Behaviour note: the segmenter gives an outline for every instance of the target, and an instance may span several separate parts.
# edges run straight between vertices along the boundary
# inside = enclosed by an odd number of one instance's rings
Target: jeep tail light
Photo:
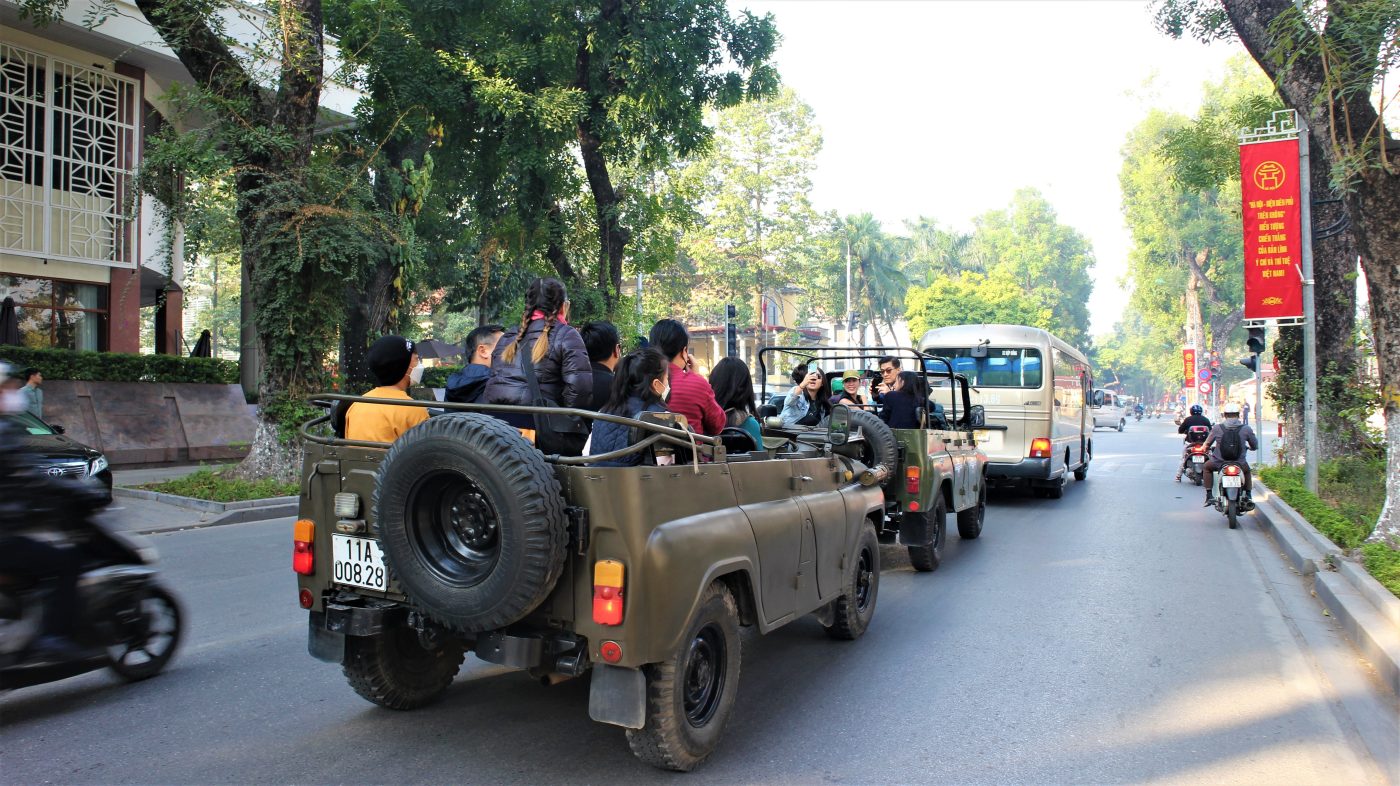
[[[314,553],[313,549],[315,526],[310,519],[298,519],[294,525],[294,543],[293,566],[294,572],[303,575],[312,575],[314,571]]]
[[[1051,452],[1051,441],[1047,438],[1041,437],[1032,440],[1029,452],[1029,458],[1050,458]]]
[[[302,588],[299,592],[299,603],[301,608],[308,609],[312,608],[314,604],[314,596],[310,589]]]
[[[613,664],[620,662],[623,656],[622,648],[616,641],[604,641],[600,646],[600,655],[605,662]]]
[[[1223,474],[1232,477],[1241,475],[1241,466],[1232,464],[1230,465],[1226,465],[1223,469]]]
[[[921,469],[916,466],[911,466],[906,469],[905,486],[906,492],[912,494],[917,494],[920,490]]]
[[[618,560],[601,560],[595,563],[594,580],[593,619],[596,624],[614,626],[622,623],[624,609],[623,591],[624,587],[624,565]]]

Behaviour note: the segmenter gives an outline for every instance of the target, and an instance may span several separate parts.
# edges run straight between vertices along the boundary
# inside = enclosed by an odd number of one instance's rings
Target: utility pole
[[[852,285],[851,272],[850,240],[848,235],[845,240],[846,283],[845,298],[846,305],[845,315],[847,346],[854,346],[852,338],[853,327],[852,322],[851,285]]]
[[[1301,226],[1302,235],[1301,250],[1301,269],[1304,321],[1303,325],[1304,339],[1304,417],[1305,485],[1310,492],[1317,494],[1318,488],[1317,394],[1316,327],[1311,214],[1309,130],[1302,113],[1295,113],[1299,130]]]

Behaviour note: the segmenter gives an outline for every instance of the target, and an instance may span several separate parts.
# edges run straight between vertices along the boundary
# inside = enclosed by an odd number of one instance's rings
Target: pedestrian
[[[537,278],[529,286],[521,322],[501,336],[493,353],[491,375],[484,397],[484,403],[524,406],[538,405],[571,408],[587,408],[592,402],[593,378],[586,348],[578,330],[568,324],[570,303],[565,285],[556,278]],[[550,415],[518,416],[511,413],[500,418],[515,426],[544,453],[579,457],[589,436],[589,425],[575,417]]]
[[[618,330],[612,323],[605,321],[588,322],[580,328],[580,333],[588,353],[593,375],[593,388],[591,405],[586,408],[600,412],[609,402],[615,369],[622,355],[622,347]]]
[[[43,381],[43,376],[39,369],[31,367],[23,370],[20,377],[23,384],[19,390],[24,399],[24,410],[38,419],[43,420],[43,392],[41,388]]]
[[[412,400],[407,391],[409,387],[420,382],[424,369],[416,352],[414,342],[397,335],[387,335],[375,341],[366,354],[371,373],[378,385],[363,395],[367,398],[390,399],[408,401]],[[356,402],[345,411],[345,437],[351,440],[391,443],[405,432],[428,418],[428,411],[422,407]]]
[[[1250,413],[1251,409],[1250,405],[1247,401],[1242,404],[1241,412],[1242,410],[1242,418],[1243,422],[1248,423],[1250,419]]]
[[[707,379],[693,371],[694,362],[689,349],[689,336],[687,330],[678,320],[663,319],[654,324],[649,334],[649,345],[660,350],[670,363],[670,397],[667,402],[669,411],[686,417],[690,427],[698,432],[712,436],[719,434],[725,426],[726,418]]]
[[[449,376],[444,396],[445,401],[455,403],[478,403],[482,398],[491,375],[491,360],[494,349],[504,331],[504,327],[497,324],[488,324],[477,327],[469,333],[464,343],[468,354],[468,364],[460,370]]]

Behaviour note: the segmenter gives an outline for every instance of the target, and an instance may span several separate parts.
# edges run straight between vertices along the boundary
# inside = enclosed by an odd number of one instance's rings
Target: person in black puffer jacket
[[[593,377],[587,350],[578,331],[567,323],[569,303],[564,284],[555,278],[541,278],[534,281],[527,292],[527,306],[519,326],[502,335],[493,353],[491,377],[486,386],[482,402],[491,404],[532,405],[534,400],[521,363],[522,353],[529,352],[542,397],[554,406],[587,408],[591,398]],[[549,419],[550,430],[559,438],[559,444],[537,444],[543,452],[578,456],[589,433],[587,425],[574,418],[554,416]],[[507,415],[503,419],[521,429],[536,429],[535,420]]]
[[[599,412],[637,419],[644,412],[667,412],[664,401],[669,392],[668,361],[659,350],[644,348],[630,353],[622,358],[616,367],[612,391],[607,405]],[[641,433],[630,425],[594,420],[591,440],[588,446],[588,455],[600,455],[625,448],[635,443]],[[643,459],[640,451],[613,460],[598,462],[594,466],[613,467],[637,466]]]

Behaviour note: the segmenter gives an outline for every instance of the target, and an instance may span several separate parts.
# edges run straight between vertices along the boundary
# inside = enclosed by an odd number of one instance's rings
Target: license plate
[[[386,573],[380,547],[376,540],[339,535],[333,535],[333,580],[337,583],[369,589],[382,591],[386,589]]]
[[[1205,457],[1198,455],[1192,455],[1192,462],[1198,464],[1205,464]]]
[[[1243,487],[1243,476],[1234,476],[1222,475],[1221,480],[1221,484],[1223,488],[1239,488]]]
[[[1002,434],[1000,431],[988,430],[975,430],[974,435],[975,441],[985,449],[983,450],[994,452],[1000,450],[1002,446]]]

